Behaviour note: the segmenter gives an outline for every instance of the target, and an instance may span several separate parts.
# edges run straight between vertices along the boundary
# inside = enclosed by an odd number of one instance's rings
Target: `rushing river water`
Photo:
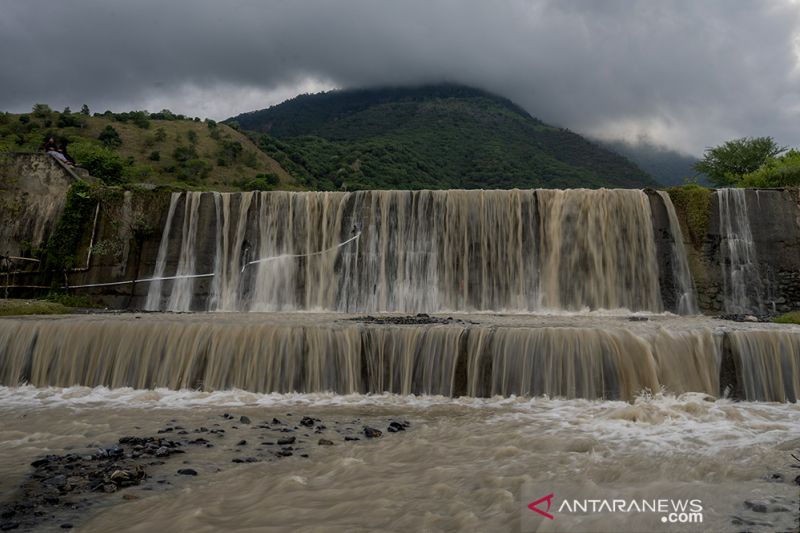
[[[134,313],[1,319],[0,333],[0,494],[13,501],[40,471],[28,466],[41,456],[73,453],[94,465],[91,454],[116,443],[121,437],[166,435],[181,442],[182,453],[145,463],[148,478],[140,485],[107,494],[88,493],[86,507],[49,509],[54,518],[33,524],[39,530],[56,530],[67,521],[85,531],[620,531],[782,531],[796,528],[800,501],[795,480],[800,452],[800,328],[789,325],[729,322],[710,318],[622,312],[573,314],[355,315],[336,313]],[[559,502],[606,498],[610,501],[693,501],[700,506],[702,523],[664,524],[662,511],[577,514],[553,507],[550,521],[526,506],[550,494]],[[297,437],[290,448],[275,446],[285,431]],[[408,429],[389,433],[391,421],[409,421]],[[370,439],[364,427],[381,429],[383,436]],[[212,447],[191,444],[201,434]],[[308,427],[298,420],[307,416],[319,421]],[[184,468],[195,469],[197,476],[177,475]]]
[[[24,478],[30,461],[43,454],[83,450],[91,443],[114,442],[122,434],[152,434],[172,420],[190,429],[226,412],[261,420],[307,413],[325,420],[401,417],[411,422],[409,430],[375,440],[316,447],[310,456],[240,465],[230,463],[231,446],[219,446],[184,456],[200,475],[190,478],[174,475],[175,467],[154,476],[145,486],[125,489],[139,498],[128,502],[116,494],[84,515],[80,531],[510,531],[525,530],[529,502],[556,486],[587,486],[598,499],[615,489],[635,498],[661,498],[676,494],[701,494],[703,525],[685,525],[676,531],[790,531],[797,526],[798,496],[791,452],[800,449],[800,407],[796,404],[736,403],[692,393],[676,397],[641,397],[632,402],[507,398],[482,399],[383,395],[267,395],[238,391],[213,392],[87,388],[0,387],[0,487],[5,494]],[[618,514],[581,526],[600,531],[654,531],[656,514]],[[759,514],[746,506],[745,501],[764,500],[786,510]],[[541,525],[541,531],[574,531],[578,526],[558,519]],[[171,482],[169,490],[148,491],[160,478]]]

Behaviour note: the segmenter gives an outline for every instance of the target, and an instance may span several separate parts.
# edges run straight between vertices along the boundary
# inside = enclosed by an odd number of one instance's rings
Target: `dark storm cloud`
[[[780,142],[800,146],[800,5],[795,1],[584,1],[355,1],[138,1],[80,0],[57,2],[46,0],[5,0],[0,18],[0,69],[4,73],[0,91],[0,108],[22,112],[38,101],[56,106],[89,104],[94,110],[168,107],[184,113],[223,118],[239,112],[264,107],[301,92],[340,87],[451,81],[478,86],[511,98],[542,119],[597,137],[645,138],[697,153],[705,146],[740,135],[774,135]]]

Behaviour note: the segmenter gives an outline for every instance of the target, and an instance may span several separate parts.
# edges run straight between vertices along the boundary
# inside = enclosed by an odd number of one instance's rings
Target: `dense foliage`
[[[72,185],[68,191],[63,212],[54,230],[41,254],[45,268],[50,271],[60,271],[77,267],[77,260],[75,254],[78,249],[81,238],[85,233],[85,228],[90,222],[97,203],[90,193],[90,187],[86,182],[78,181]]]
[[[788,152],[778,157],[769,160],[756,170],[742,177],[739,185],[747,187],[769,187],[800,186],[800,151],[796,150],[789,150]]]
[[[567,130],[546,125],[507,100],[476,89],[452,85],[438,85],[426,87],[337,91],[313,95],[303,95],[271,108],[242,115],[228,121],[253,132],[252,137],[258,146],[309,187],[314,189],[423,188],[602,187],[639,187],[656,184],[651,178],[627,159]]]
[[[786,150],[786,148],[778,146],[771,137],[761,137],[749,138],[745,137],[728,141],[720,145],[706,149],[702,160],[695,165],[696,170],[707,175],[712,183],[722,187],[739,185],[745,175],[755,172],[764,165]]]

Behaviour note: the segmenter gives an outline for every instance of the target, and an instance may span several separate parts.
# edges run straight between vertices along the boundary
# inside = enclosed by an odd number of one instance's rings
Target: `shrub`
[[[160,161],[160,152],[158,151],[153,151],[149,154],[148,158],[149,160],[154,161]]]
[[[740,186],[749,187],[777,187],[796,186],[800,185],[800,151],[796,150],[790,150],[785,154],[769,161],[757,170],[744,176],[739,184]]]
[[[280,182],[279,177],[273,173],[259,173],[254,178],[247,180],[242,180],[236,183],[242,190],[253,191],[269,191],[274,189]]]
[[[129,112],[114,114],[113,118],[118,121],[123,123],[130,122],[134,124],[134,125],[143,129],[147,129],[150,127],[150,123],[148,119],[149,115],[146,111],[132,111]]]
[[[113,126],[107,125],[100,133],[98,136],[98,140],[100,140],[103,144],[105,146],[109,148],[115,148],[121,146],[122,140],[117,131]]]
[[[88,141],[81,141],[71,144],[71,150],[72,154],[78,164],[87,170],[91,175],[100,179],[107,184],[118,184],[124,182],[123,173],[126,165],[120,156],[103,146],[98,146]]]
[[[212,168],[210,164],[203,160],[197,159],[193,159],[186,162],[178,168],[176,173],[179,180],[191,183],[195,183],[207,177],[209,174]]]
[[[243,151],[243,147],[240,142],[236,141],[222,140],[221,145],[219,153],[219,157],[225,160],[229,163],[236,161]]]
[[[193,159],[196,159],[198,156],[194,146],[179,146],[174,149],[173,155],[174,159],[179,162],[186,162]]]
[[[244,165],[250,168],[256,169],[258,166],[258,161],[256,153],[252,151],[246,150],[241,158]]]
[[[172,113],[169,109],[164,109],[159,112],[151,114],[150,118],[154,120],[167,120],[172,121],[177,119],[176,115]]]
[[[56,123],[57,127],[61,128],[74,127],[82,127],[84,124],[83,120],[78,116],[74,115],[70,110],[69,107],[66,107],[63,112],[58,115],[58,119]]]

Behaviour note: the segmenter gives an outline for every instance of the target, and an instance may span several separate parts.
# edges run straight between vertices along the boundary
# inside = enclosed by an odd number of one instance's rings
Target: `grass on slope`
[[[113,114],[90,116],[73,113],[66,115],[52,111],[38,115],[34,113],[19,115],[0,113],[0,152],[31,152],[39,150],[49,136],[68,141],[68,152],[80,162],[81,158],[100,153],[105,157],[117,158],[122,166],[122,177],[119,181],[134,183],[141,182],[195,189],[233,190],[258,188],[295,189],[299,188],[294,178],[273,159],[253,145],[247,136],[223,124],[188,119],[121,121]],[[98,139],[109,126],[117,133],[120,143],[112,142],[110,147]],[[272,176],[269,184],[259,184],[265,176]]]

